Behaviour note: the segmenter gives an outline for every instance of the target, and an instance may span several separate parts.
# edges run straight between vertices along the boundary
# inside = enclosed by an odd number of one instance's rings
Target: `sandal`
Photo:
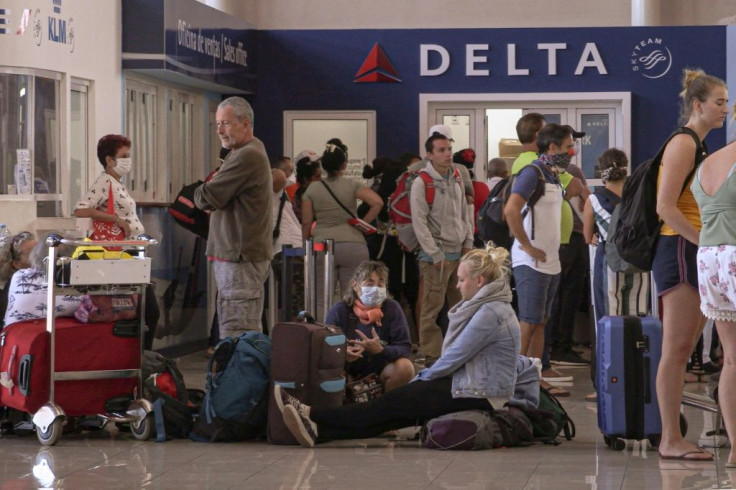
[[[678,455],[667,456],[659,453],[660,458],[664,460],[681,460],[695,462],[706,462],[713,461],[714,457],[713,454],[708,453],[708,452],[697,449],[693,450],[687,451]],[[697,457],[689,457],[697,454],[707,455],[707,457],[703,458]]]

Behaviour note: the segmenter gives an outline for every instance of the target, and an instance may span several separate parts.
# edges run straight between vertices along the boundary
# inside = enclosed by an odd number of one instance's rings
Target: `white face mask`
[[[286,181],[287,182],[286,186],[294,184],[297,182],[295,174],[291,173],[293,174],[289,176]]]
[[[124,158],[116,158],[116,165],[113,169],[120,175],[124,175],[128,174],[131,170],[132,166],[132,160],[130,157]]]
[[[364,306],[369,307],[373,307],[381,305],[385,300],[387,296],[386,289],[385,287],[369,286],[361,286],[362,293],[360,299]]]

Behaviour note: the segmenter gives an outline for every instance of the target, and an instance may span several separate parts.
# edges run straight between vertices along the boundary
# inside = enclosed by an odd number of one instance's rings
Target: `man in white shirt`
[[[301,226],[295,214],[291,203],[284,189],[287,183],[287,177],[284,171],[280,169],[272,169],[273,190],[272,205],[272,212],[274,223],[273,255],[272,266],[276,280],[280,284],[282,280],[281,276],[283,264],[283,256],[282,249],[283,245],[289,245],[294,248],[303,248]],[[291,315],[292,319],[297,317],[300,310],[304,309],[304,274],[303,257],[294,257],[291,280]]]
[[[519,318],[521,329],[521,354],[530,357],[542,358],[544,346],[544,326],[551,313],[551,308],[559,283],[561,268],[559,259],[562,188],[557,174],[568,168],[574,145],[571,128],[550,123],[539,131],[537,139],[539,158],[520,171],[513,183],[512,193],[503,211],[510,229],[515,238],[512,248],[512,264],[519,304]],[[545,179],[544,194],[538,188],[539,174]],[[533,196],[537,204],[530,210],[525,211]]]

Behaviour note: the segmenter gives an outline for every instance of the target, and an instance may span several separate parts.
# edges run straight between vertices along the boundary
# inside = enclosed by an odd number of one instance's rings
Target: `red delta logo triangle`
[[[394,83],[401,83],[398,73],[379,44],[377,42],[371,50],[363,62],[354,79],[354,83],[377,83],[381,82]]]

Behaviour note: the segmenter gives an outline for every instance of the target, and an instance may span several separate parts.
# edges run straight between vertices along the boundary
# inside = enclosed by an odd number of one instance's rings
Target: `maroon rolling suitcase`
[[[99,323],[82,323],[73,318],[60,318],[55,319],[56,339],[55,370],[57,374],[67,372],[119,370],[137,370],[140,366],[140,320]],[[46,330],[46,320],[33,320],[9,325],[0,335],[0,405],[33,414],[49,400],[50,352],[50,335]],[[73,380],[58,380],[55,384],[54,400],[68,416],[103,414],[116,411],[110,404],[126,408],[138,385],[137,375],[129,378]]]
[[[278,383],[289,393],[310,406],[325,407],[342,407],[345,385],[345,375],[344,371],[346,338],[341,329],[337,327],[310,323],[288,323],[276,323],[271,334],[272,342],[268,424],[268,441],[274,444],[298,444],[285,425],[273,396],[273,386]]]

